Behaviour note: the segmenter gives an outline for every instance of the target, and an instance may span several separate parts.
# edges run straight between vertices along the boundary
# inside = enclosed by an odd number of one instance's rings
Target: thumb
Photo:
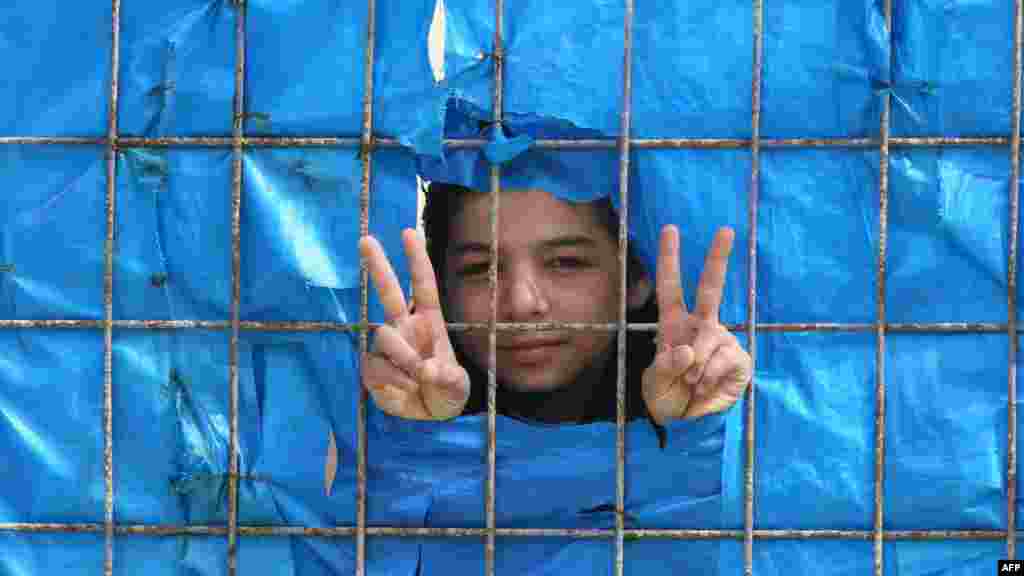
[[[470,386],[468,374],[463,367],[456,363],[444,361],[434,356],[424,361],[420,370],[420,392],[423,404],[427,412],[435,420],[447,420],[461,414],[470,395]]]
[[[681,345],[673,348],[669,348],[657,354],[652,364],[644,372],[642,378],[642,393],[649,412],[656,423],[663,424],[668,420],[681,418],[684,414],[692,396],[691,386],[684,381],[683,375],[691,366],[695,357],[693,349],[687,345]]]

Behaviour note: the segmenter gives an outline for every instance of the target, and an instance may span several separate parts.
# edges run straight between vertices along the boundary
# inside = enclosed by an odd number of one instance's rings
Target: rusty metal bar
[[[494,564],[496,529],[495,522],[496,478],[496,366],[496,334],[498,295],[497,272],[498,268],[500,184],[501,167],[496,164],[490,167],[490,206],[489,213],[491,244],[489,275],[490,303],[488,355],[489,363],[488,369],[487,464],[487,482],[485,494],[486,539],[485,544],[485,576],[494,576]],[[504,27],[504,0],[495,0],[495,25],[492,56],[494,64],[493,112],[494,130],[502,130],[503,114],[504,51],[503,39]]]
[[[239,321],[239,329],[247,331],[289,332],[358,332],[377,329],[382,324],[373,322],[361,323],[347,323],[300,321]],[[887,333],[934,333],[938,334],[1005,333],[1010,329],[1008,323],[980,323],[947,322],[943,323],[885,323]],[[233,327],[231,321],[189,320],[115,320],[111,323],[115,329],[150,330],[181,330],[186,329],[229,330]],[[756,323],[755,330],[769,332],[864,332],[877,330],[876,323]],[[557,329],[572,331],[617,332],[618,323],[567,323],[551,322],[519,323],[501,322],[494,325],[497,332],[516,332]],[[0,329],[104,329],[105,320],[49,320],[0,320]],[[447,323],[448,331],[489,330],[491,325],[484,323]],[[636,332],[657,332],[657,323],[629,323],[626,330]],[[735,333],[749,332],[749,324],[739,324],[725,324],[726,328]],[[1015,329],[1018,333],[1024,329],[1018,325]]]
[[[882,93],[882,105],[880,122],[879,163],[879,223],[876,306],[876,376],[875,463],[873,536],[874,576],[883,576],[883,558],[884,518],[883,514],[885,449],[885,368],[886,270],[888,219],[888,186],[890,117],[891,103],[890,92],[886,91]],[[892,0],[885,0],[884,5],[885,24],[890,36],[889,46],[890,50],[889,67],[892,75],[893,60],[891,54],[894,49],[892,45]]]
[[[760,150],[762,143],[760,137],[761,85],[763,69],[763,0],[753,0],[753,13],[752,22],[754,47],[752,73],[751,170],[748,203],[748,285],[747,300],[748,314],[747,319],[748,347],[752,362],[751,380],[746,393],[746,444],[744,478],[744,575],[749,576],[753,574],[754,505],[755,475],[755,386],[752,369],[756,366],[757,302],[756,293],[757,281],[757,231],[760,182]]]
[[[1017,383],[1016,376],[1017,354],[1017,275],[1016,263],[1018,244],[1020,167],[1021,99],[1022,53],[1022,30],[1024,26],[1022,0],[1015,0],[1014,5],[1014,26],[1013,57],[1014,67],[1010,145],[1011,177],[1009,185],[1010,213],[1009,226],[1008,275],[1007,289],[1008,307],[1007,333],[1009,341],[1008,384],[1007,509],[1007,558],[1016,558],[1016,541],[1017,455],[1016,450],[1017,428],[1016,408],[1017,402]]]
[[[71,137],[67,136],[53,137],[38,137],[0,136],[0,145],[79,145],[102,146],[109,146],[112,138],[108,137]]]
[[[240,525],[236,531],[242,536],[277,537],[344,538],[356,536],[357,526],[340,526],[324,528],[278,525]],[[995,530],[905,530],[901,531],[885,531],[883,539],[894,541],[944,541],[953,540],[986,541],[1007,539],[1007,531]],[[627,540],[650,539],[693,540],[743,540],[747,534],[744,530],[650,529],[626,529],[623,534]],[[225,536],[228,532],[227,526],[199,525],[178,526],[170,525],[120,524],[115,526],[115,534],[122,536]],[[489,532],[485,528],[434,527],[430,528],[369,526],[365,532],[371,536],[456,538],[480,538]],[[786,539],[795,540],[873,540],[875,533],[869,530],[753,530],[754,538],[770,540]],[[611,539],[616,537],[615,529],[498,528],[495,533],[501,537],[510,537],[592,539]],[[102,533],[105,524],[91,523],[58,524],[54,523],[0,523],[0,533]]]
[[[163,137],[121,137],[118,143],[121,148],[154,148],[177,147],[202,148],[226,148],[234,146],[236,140],[232,137],[218,137],[198,136],[182,137],[167,136]],[[298,142],[293,142],[286,138],[281,138],[279,147],[285,148],[303,146]],[[241,136],[242,147],[247,147],[251,145],[252,137]],[[353,144],[343,144],[347,147],[358,147],[358,140]],[[315,140],[303,138],[298,140]],[[321,142],[320,145],[326,145],[326,142]]]
[[[295,148],[300,147],[354,148],[364,146],[360,137],[328,137],[242,136],[243,147]],[[639,149],[743,149],[752,147],[752,140],[729,138],[631,138],[631,147]],[[165,137],[141,137],[121,136],[115,141],[118,148],[203,147],[232,147],[235,140],[231,137],[205,136]],[[923,137],[889,137],[890,147],[995,146],[1009,146],[1011,137],[961,137],[927,136]],[[761,148],[878,148],[880,141],[872,138],[788,138],[784,139],[761,139]],[[40,145],[44,144],[105,146],[109,144],[109,138],[79,137],[27,137],[9,136],[0,138],[0,145]],[[614,149],[619,145],[616,138],[594,139],[543,139],[535,141],[534,146],[543,149]],[[444,145],[453,149],[480,148],[488,142],[482,139],[444,139]],[[395,138],[373,138],[373,148],[399,148],[403,146]]]
[[[616,423],[616,505],[615,524],[615,557],[614,570],[615,576],[623,576],[624,571],[625,463],[626,381],[626,351],[627,311],[626,300],[627,288],[629,184],[632,95],[632,65],[634,0],[624,0],[624,48],[623,55],[621,121],[619,139],[619,184],[620,202],[618,239],[619,287],[617,346]]]
[[[243,137],[245,106],[245,68],[246,4],[244,0],[237,0],[234,4],[236,9],[235,34],[235,55],[236,59],[232,127],[233,176],[232,181],[232,291],[229,371],[230,417],[228,503],[228,531],[227,570],[228,576],[235,576],[237,570],[239,445],[239,416],[238,349],[240,314],[240,288],[241,280],[240,257],[240,239],[242,188],[242,168],[244,148]]]
[[[369,235],[369,211],[372,176],[374,72],[376,31],[376,0],[367,0],[367,36],[364,66],[363,123],[360,142],[361,148],[362,173],[360,199],[360,236]],[[361,576],[365,575],[366,553],[367,469],[367,433],[366,429],[367,389],[360,384],[357,412],[357,473],[356,516],[357,528],[355,541],[356,553],[356,575]],[[360,271],[360,318],[363,326],[368,325],[368,303],[369,283],[367,263],[361,260]],[[360,363],[365,364],[368,347],[368,331],[364,329],[360,331]]]
[[[111,72],[107,132],[106,163],[106,234],[104,250],[104,374],[103,397],[104,463],[105,497],[104,502],[104,576],[113,576],[114,513],[113,448],[113,378],[112,361],[114,248],[116,223],[116,179],[118,118],[120,26],[120,0],[112,0],[111,47]]]

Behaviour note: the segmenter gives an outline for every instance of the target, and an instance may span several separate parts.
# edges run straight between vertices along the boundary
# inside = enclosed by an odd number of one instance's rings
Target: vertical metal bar
[[[360,236],[369,235],[369,211],[372,172],[374,65],[376,15],[376,0],[367,0],[367,42],[365,51],[363,109],[363,124],[361,138],[362,175],[360,201]],[[367,435],[366,428],[367,390],[360,384],[358,411],[356,522],[356,575],[361,576],[365,575],[366,545],[367,467]],[[360,280],[361,294],[361,319],[364,329],[360,331],[360,364],[365,366],[368,347],[368,270],[366,262],[361,262]]]
[[[104,576],[111,576],[113,572],[114,506],[112,427],[113,412],[112,397],[113,267],[113,255],[115,239],[116,176],[118,120],[120,14],[120,0],[112,0],[111,58],[111,73],[107,133],[106,166],[107,187],[106,192],[106,236],[104,250],[104,394],[103,407],[105,488],[104,517],[104,537],[105,543]]]
[[[879,227],[876,298],[876,394],[875,449],[874,516],[873,536],[874,576],[881,576],[883,572],[883,546],[884,524],[883,515],[885,448],[885,412],[886,406],[885,369],[886,303],[886,270],[887,254],[889,143],[891,101],[890,92],[886,90],[882,95],[882,103],[880,123],[879,190]],[[890,35],[890,90],[893,75],[891,54],[893,50],[892,0],[884,0],[884,15],[887,29]]]
[[[487,533],[485,547],[485,576],[494,576],[495,530],[496,394],[496,331],[498,296],[498,287],[497,283],[500,188],[500,166],[492,165],[490,172],[491,204],[489,213],[491,240],[489,279],[490,295],[488,395],[488,437],[487,442],[488,450],[487,461],[488,471],[485,501],[485,509]],[[503,31],[504,0],[495,0],[495,25],[493,55],[494,69],[493,111],[494,129],[501,130],[503,117],[503,78],[504,74]]]
[[[754,43],[752,89],[752,104],[751,171],[748,202],[748,264],[747,321],[748,347],[752,362],[752,373],[757,360],[756,335],[757,301],[756,297],[757,277],[757,235],[760,171],[760,147],[761,79],[763,71],[763,0],[753,0],[753,23]],[[745,420],[746,428],[746,451],[744,481],[744,572],[746,576],[751,576],[753,571],[754,485],[755,457],[755,385],[752,377],[747,393]]]
[[[619,301],[617,339],[617,349],[616,482],[615,576],[622,576],[624,572],[625,461],[626,376],[626,335],[627,323],[626,308],[628,248],[628,206],[632,94],[632,40],[634,9],[634,0],[625,0],[624,13],[624,47],[621,124],[619,138],[619,186],[621,206],[619,217],[618,255],[619,263]]]
[[[235,36],[236,58],[233,110],[232,146],[233,156],[232,201],[232,286],[230,356],[229,362],[230,424],[228,493],[228,576],[235,576],[237,566],[239,446],[239,429],[238,350],[240,302],[240,225],[243,151],[245,52],[245,23],[246,7],[245,0],[235,0],[236,14]]]
[[[1017,461],[1016,447],[1017,427],[1016,409],[1017,399],[1016,364],[1018,341],[1016,325],[1017,307],[1016,292],[1017,288],[1016,263],[1018,243],[1020,165],[1022,42],[1022,0],[1015,0],[1013,55],[1014,68],[1011,128],[1011,176],[1009,194],[1010,202],[1008,272],[1007,296],[1008,300],[1008,330],[1009,346],[1008,379],[1008,447],[1007,477],[1007,558],[1015,559],[1016,537],[1016,489]]]

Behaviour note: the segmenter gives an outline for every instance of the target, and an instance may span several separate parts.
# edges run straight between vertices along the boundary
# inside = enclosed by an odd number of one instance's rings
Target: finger
[[[374,355],[369,355],[363,368],[364,372],[363,381],[368,390],[389,386],[396,387],[411,393],[417,393],[420,387],[418,382],[399,368],[386,358]]]
[[[698,395],[707,396],[722,393],[733,395],[738,391],[734,388],[742,388],[748,378],[747,354],[737,345],[720,346],[706,364],[703,376],[698,387]]]
[[[440,304],[435,273],[426,248],[426,244],[421,232],[406,228],[403,232],[403,241],[407,257],[409,261],[412,286],[417,311],[440,311]]]
[[[423,407],[418,394],[414,394],[387,384],[377,387],[369,388],[370,394],[378,408],[390,415],[402,418],[420,420],[431,419]]]
[[[447,334],[446,330],[442,324],[439,330],[435,330],[430,319],[422,314],[412,314],[397,325],[399,335],[418,352],[421,358],[427,358],[435,355],[435,341],[439,333]]]
[[[659,337],[659,350],[665,350],[671,347],[679,336],[674,333],[682,326],[687,313],[681,283],[679,258],[679,231],[674,225],[666,225],[662,230],[660,237],[658,261],[656,273],[656,287],[658,311]]]
[[[752,362],[748,354],[741,348],[737,342],[735,346],[728,346],[724,351],[722,363],[724,367],[715,367],[719,361],[715,360],[709,364],[706,372],[707,378],[715,378],[716,384],[707,394],[695,397],[686,410],[685,418],[695,418],[714,413],[725,411],[734,405],[743,395],[750,382],[752,371]]]
[[[735,403],[735,399],[722,395],[715,395],[705,398],[695,397],[687,407],[684,417],[686,419],[691,419],[701,417],[706,415],[725,411]]]
[[[693,350],[688,346],[679,346],[657,354],[653,363],[644,373],[642,380],[642,393],[649,412],[656,422],[662,423],[669,419],[679,417],[684,413],[692,395],[690,387],[683,384],[679,377],[689,366],[693,357]]]
[[[691,366],[685,375],[685,381],[691,385],[697,385],[702,380],[706,365],[717,349],[730,343],[732,336],[719,325],[704,324],[698,331],[693,343],[694,358]],[[698,390],[698,394],[702,393]]]
[[[443,361],[432,357],[424,362],[421,392],[424,407],[433,419],[443,420],[452,418],[461,414],[470,395],[469,376],[462,367],[457,364]]]
[[[679,377],[691,366],[694,354],[692,347],[686,345],[678,346],[657,354],[654,361],[653,365],[655,373],[660,380],[670,381]]]
[[[389,362],[406,375],[415,379],[420,370],[423,359],[420,355],[398,331],[389,325],[382,325],[377,330],[375,336],[375,346],[374,353]]]
[[[695,312],[701,318],[707,320],[717,320],[727,273],[728,261],[732,248],[735,234],[731,228],[725,227],[718,230],[714,238],[708,253],[698,286]]]
[[[647,405],[647,410],[656,422],[663,422],[669,419],[681,416],[685,410],[691,395],[689,386],[684,385],[680,378],[693,360],[693,349],[686,345],[677,346],[655,356],[654,361],[648,369],[644,371],[642,380],[644,401]]]
[[[392,322],[406,315],[407,309],[405,298],[400,285],[391,265],[380,243],[371,236],[366,236],[360,239],[359,246],[360,255],[366,260],[370,275],[377,290],[387,321]]]

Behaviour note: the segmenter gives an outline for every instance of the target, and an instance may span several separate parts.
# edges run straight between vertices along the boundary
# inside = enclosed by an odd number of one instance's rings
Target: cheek
[[[486,288],[481,291],[468,290],[464,289],[454,291],[449,295],[446,322],[485,323],[489,321],[489,292]],[[489,343],[489,334],[485,331],[474,330],[454,332],[453,336],[461,348],[480,364],[484,359],[480,354],[486,354]]]
[[[560,308],[564,311],[561,315],[565,321],[570,321],[604,323],[617,321],[618,315],[618,292],[614,284],[601,278],[565,286],[559,295]]]
[[[606,349],[614,338],[614,333],[606,332],[597,332],[593,333],[581,333],[576,339],[576,355],[583,361],[588,361]]]
[[[486,285],[481,289],[461,288],[453,292],[449,300],[449,322],[487,322],[490,315],[490,292]]]

